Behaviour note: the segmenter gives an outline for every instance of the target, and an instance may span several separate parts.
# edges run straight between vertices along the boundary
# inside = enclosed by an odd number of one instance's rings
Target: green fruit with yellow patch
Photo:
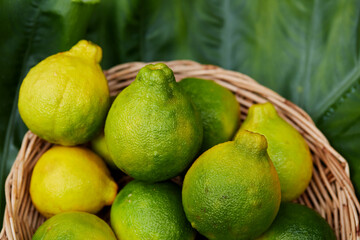
[[[190,165],[201,146],[203,130],[200,117],[189,98],[178,85],[171,69],[161,62],[154,65],[150,64],[142,68],[137,75],[136,80],[119,94],[112,105],[106,120],[105,129],[105,138],[111,156],[116,165],[123,171],[136,179],[153,182],[166,180],[177,175]]]
[[[268,102],[263,104],[254,104],[249,108],[248,115],[246,119],[241,126],[239,130],[247,130],[261,134],[265,136],[268,142],[268,153],[278,173],[281,185],[282,201],[291,201],[297,199],[306,189],[311,179],[313,166],[312,159],[307,143],[302,136],[297,130],[278,115],[275,108],[271,103]]]
[[[150,183],[134,180],[126,185],[119,193],[114,202],[111,209],[111,225],[119,239],[124,240],[140,240],[144,239],[153,240],[191,240],[195,239],[195,232],[191,227],[185,216],[181,201],[181,188],[177,185],[171,182],[154,183]]]
[[[336,236],[328,223],[317,213],[313,210],[305,206],[299,204],[291,203],[281,203],[280,209],[276,218],[269,229],[260,237],[256,240],[303,240],[307,239],[326,240],[336,240]]]
[[[186,174],[183,185],[182,196],[183,204],[186,215],[194,228],[209,239],[225,239],[230,240],[253,239],[263,233],[271,224],[275,218],[279,208],[281,200],[280,182],[275,169],[267,153],[267,142],[264,136],[247,131],[240,131],[238,138],[234,141],[227,142],[215,146],[204,153],[196,160]]]

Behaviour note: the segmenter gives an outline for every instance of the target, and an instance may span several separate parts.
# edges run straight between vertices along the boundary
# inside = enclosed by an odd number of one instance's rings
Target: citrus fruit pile
[[[35,232],[32,239],[119,239],[123,240],[146,239],[182,240],[200,238],[228,240],[237,239],[336,239],[333,231],[322,217],[307,207],[289,202],[299,197],[306,189],[312,176],[312,159],[307,143],[294,127],[281,118],[271,103],[253,104],[248,111],[246,120],[240,125],[240,107],[233,93],[213,81],[195,78],[186,78],[177,83],[171,69],[163,63],[149,64],[141,69],[133,82],[113,99],[110,98],[106,79],[99,64],[103,55],[100,47],[86,40],[82,40],[69,50],[50,56],[31,69],[22,84],[19,96],[19,109],[21,117],[31,131],[54,145],[41,156],[33,170],[30,186],[30,195],[35,208],[48,219]],[[130,180],[125,186],[117,183],[126,174]],[[110,209],[110,218],[100,219]]]

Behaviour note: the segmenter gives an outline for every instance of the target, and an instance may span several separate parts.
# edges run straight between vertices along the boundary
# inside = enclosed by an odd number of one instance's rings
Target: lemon
[[[46,217],[50,217],[56,214],[67,211],[84,211],[92,213],[98,212],[103,206],[112,204],[117,192],[117,186],[110,174],[103,160],[90,150],[82,147],[74,147],[54,146],[43,154],[35,165],[32,175],[30,185],[30,193],[33,204],[40,213]]]
[[[118,95],[111,107],[105,123],[105,137],[109,152],[114,162],[122,171],[136,179],[153,182],[166,180],[177,175],[190,165],[201,146],[203,130],[200,116],[196,111],[190,99],[175,80],[172,70],[163,63],[151,64],[142,68],[137,75],[136,80]]]
[[[29,129],[42,138],[50,142],[68,146],[80,144],[89,141],[101,130],[109,107],[109,91],[106,79],[99,64],[102,57],[102,51],[100,47],[85,40],[81,40],[67,52],[62,52],[51,56],[42,61],[32,68],[23,81],[20,88],[18,106],[21,117]]]
[[[114,202],[111,209],[111,224],[118,238],[122,240],[140,240],[144,239],[151,240],[189,240],[195,238],[195,232],[186,218],[182,207],[181,198],[181,188],[172,182],[150,183],[134,180],[126,185],[119,193]]]
[[[336,237],[333,231],[327,222],[317,213],[313,210],[305,206],[293,203],[281,203],[280,209],[276,218],[269,229],[260,237],[259,236],[258,240],[304,240],[308,239],[319,240],[336,240]]]
[[[297,130],[278,115],[274,107],[271,103],[268,102],[263,104],[254,104],[249,109],[247,118],[243,123],[240,129],[243,130],[247,130],[262,134],[265,136],[268,142],[268,153],[278,173],[281,185],[282,201],[291,201],[296,199],[305,191],[311,179],[313,166],[312,159],[307,143]]]
[[[234,95],[227,89],[214,82],[215,81],[196,78],[184,78],[179,83],[185,92],[189,94],[195,106],[200,113],[204,130],[202,147],[201,148],[201,153],[212,147],[218,144],[231,140],[238,129],[240,118],[240,107]]]
[[[104,132],[102,131],[101,133],[94,138],[91,142],[91,146],[93,151],[104,159],[107,164],[112,168],[117,168],[114,162],[111,157],[107,147],[105,139]]]
[[[101,219],[96,216],[95,215],[83,212],[68,212],[62,213],[52,217],[43,223],[37,230],[33,236],[31,240],[99,240],[116,240],[116,238],[110,227]]]
[[[185,176],[182,193],[182,199],[185,212],[188,219],[193,227],[209,239],[232,240],[253,239],[263,233],[271,224],[275,218],[279,208],[281,200],[281,194],[279,178],[273,165],[267,153],[267,143],[265,137],[259,134],[246,131],[241,131],[235,141],[231,141],[217,145],[202,154],[193,164]]]

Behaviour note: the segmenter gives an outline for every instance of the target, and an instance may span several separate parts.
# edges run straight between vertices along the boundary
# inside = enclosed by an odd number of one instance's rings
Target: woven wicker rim
[[[223,69],[212,65],[203,65],[192,61],[180,60],[165,62],[174,72],[175,76],[178,81],[186,77],[210,78],[233,92],[241,106],[241,118],[245,119],[249,107],[255,103],[262,103],[268,101],[274,104],[280,115],[297,129],[304,137],[309,145],[313,156],[314,170],[310,185],[305,192],[297,201],[314,209],[323,216],[334,230],[338,239],[346,240],[351,239],[360,239],[359,223],[360,205],[357,199],[351,182],[349,178],[349,167],[344,158],[332,148],[325,137],[317,128],[309,116],[299,107],[258,83],[250,77],[240,73]],[[21,148],[5,183],[6,205],[3,226],[0,235],[0,239],[30,239],[35,230],[44,220],[32,205],[28,189],[32,170],[39,157],[53,145],[41,139],[29,131],[24,137]],[[108,80],[111,96],[116,95],[133,81],[137,73],[147,63],[137,62],[132,62],[116,66],[104,72]]]

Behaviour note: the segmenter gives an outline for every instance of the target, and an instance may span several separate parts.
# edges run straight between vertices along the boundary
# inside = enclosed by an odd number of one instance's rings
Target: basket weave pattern
[[[241,106],[241,120],[245,119],[249,107],[253,104],[269,101],[274,104],[279,114],[302,134],[307,142],[312,153],[314,166],[313,176],[310,184],[306,191],[297,201],[314,209],[324,217],[334,230],[338,239],[346,240],[353,239],[360,239],[359,221],[360,205],[355,195],[353,186],[349,178],[349,170],[348,165],[344,158],[331,147],[325,137],[316,127],[311,119],[302,109],[245,75],[233,71],[229,71],[212,65],[204,65],[191,61],[172,61],[166,63],[174,72],[177,81],[187,77],[195,77],[215,80],[215,81],[233,92]],[[6,205],[3,228],[0,234],[0,239],[30,239],[37,228],[45,219],[36,210],[32,204],[29,192],[30,179],[34,165],[42,154],[53,145],[41,139],[29,131],[24,137],[21,148],[5,184]],[[106,71],[105,74],[108,80],[111,96],[116,95],[133,81],[138,71],[147,64],[140,62],[133,62],[116,66]]]

